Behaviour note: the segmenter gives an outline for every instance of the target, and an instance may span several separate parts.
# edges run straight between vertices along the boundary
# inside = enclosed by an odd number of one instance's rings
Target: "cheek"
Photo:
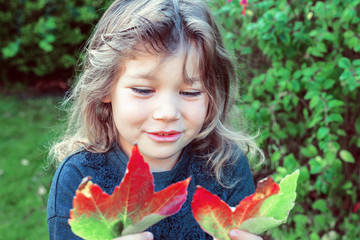
[[[207,117],[209,106],[209,100],[208,95],[205,95],[203,101],[201,105],[201,114],[203,123],[204,123]]]
[[[201,128],[203,125],[205,121],[207,115],[208,103],[206,98],[204,101],[194,104],[191,106],[186,107],[185,109],[187,117],[192,124],[193,125],[199,128]]]
[[[114,103],[113,101],[113,107],[114,119],[116,123],[120,128],[123,126],[136,125],[142,123],[146,118],[148,114],[146,110],[149,108],[143,106],[145,105],[141,101],[137,101],[124,95],[118,97]]]

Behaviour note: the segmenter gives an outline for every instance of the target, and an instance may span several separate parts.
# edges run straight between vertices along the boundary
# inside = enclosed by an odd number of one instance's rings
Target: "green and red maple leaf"
[[[178,212],[187,198],[187,188],[191,178],[173,184],[159,192],[154,192],[153,176],[148,165],[140,154],[137,146],[135,145],[129,160],[126,173],[120,185],[115,188],[112,195],[107,194],[97,185],[92,183],[89,178],[85,178],[77,190],[73,202],[73,208],[70,212],[69,223],[73,232],[84,239],[112,239],[116,237],[142,232],[159,221]],[[204,231],[218,239],[229,239],[228,234],[230,230],[236,228],[257,234],[277,226],[286,221],[289,211],[293,208],[296,195],[296,187],[299,170],[283,179],[279,185],[273,182],[272,178],[270,177],[259,182],[255,193],[242,200],[236,208],[232,209],[216,195],[214,195],[199,185],[193,197],[192,208],[194,217]]]
[[[258,234],[284,223],[287,219],[289,212],[293,207],[296,196],[296,191],[297,181],[299,174],[299,170],[285,177],[280,183],[280,185],[276,184],[271,177],[259,181],[257,188],[255,193],[243,199],[235,208],[231,208],[216,195],[213,194],[199,185],[194,195],[192,203],[192,209],[194,217],[204,231],[218,239],[230,240],[228,234],[231,229],[237,229],[244,230],[251,233]]]
[[[97,185],[92,183],[89,179],[85,179],[79,187],[73,200],[73,208],[70,212],[70,216],[69,223],[73,232],[77,235],[85,239],[112,239],[120,236],[142,232],[152,225],[168,216],[172,215],[179,211],[187,196],[187,187],[190,181],[190,177],[184,180],[173,184],[159,192],[154,192],[153,178],[148,165],[140,154],[136,145],[132,149],[132,154],[129,160],[126,173],[120,185],[115,188],[112,196],[106,193]]]

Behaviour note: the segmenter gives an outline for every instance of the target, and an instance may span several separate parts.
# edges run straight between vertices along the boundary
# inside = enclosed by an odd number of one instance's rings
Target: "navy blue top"
[[[190,176],[193,176],[188,187],[188,196],[180,211],[174,215],[166,218],[146,230],[154,233],[154,239],[189,239],[193,240],[202,239],[213,239],[209,235],[202,231],[192,215],[191,204],[192,198],[196,189],[196,185],[200,185],[213,193],[217,195],[231,206],[235,206],[245,197],[251,194],[255,191],[253,180],[247,159],[243,153],[239,151],[233,151],[240,153],[236,162],[233,166],[226,166],[224,173],[224,182],[227,183],[238,180],[234,188],[229,189],[221,186],[205,167],[205,161],[190,155],[188,147],[182,154],[180,159],[172,170],[163,172],[153,172],[154,179],[155,191],[160,191],[171,184],[185,179]],[[53,179],[49,196],[47,210],[47,216],[49,228],[49,239],[83,239],[73,234],[68,223],[69,215],[75,193],[81,181],[84,177],[91,176],[93,182],[97,184],[110,195],[118,184],[119,185],[125,173],[128,159],[115,143],[109,152],[103,153],[91,153],[85,150],[76,153],[66,158],[58,168]]]

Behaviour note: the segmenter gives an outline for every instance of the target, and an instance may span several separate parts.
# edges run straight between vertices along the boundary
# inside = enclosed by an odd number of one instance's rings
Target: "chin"
[[[149,155],[144,155],[145,157],[146,159],[146,157],[150,159],[159,160],[165,160],[169,159],[175,155],[175,154],[151,154]]]

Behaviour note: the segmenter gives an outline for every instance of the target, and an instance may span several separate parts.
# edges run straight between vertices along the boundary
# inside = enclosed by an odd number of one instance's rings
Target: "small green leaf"
[[[309,158],[312,157],[316,156],[318,153],[317,149],[314,145],[310,144],[305,148],[302,148],[301,151],[301,153],[305,156]]]
[[[321,116],[316,116],[318,117],[314,117],[310,120],[312,121],[308,124],[308,128],[312,128],[316,125],[321,121],[323,120],[323,117]]]
[[[323,57],[324,55],[318,48],[314,47],[309,47],[307,51],[312,55],[316,57]]]
[[[274,164],[275,163],[279,161],[281,157],[281,153],[277,151],[278,152],[274,152],[271,158],[271,160]]]
[[[310,240],[320,240],[320,238],[318,234],[314,232],[313,231],[310,235]]]
[[[309,160],[310,169],[310,173],[312,174],[316,174],[321,172],[323,169],[323,168],[326,164],[326,162],[319,156],[316,157]]]
[[[318,30],[314,29],[316,30],[312,30],[309,34],[309,36],[314,37],[318,35],[319,34]]]
[[[314,225],[315,225],[317,229],[323,229],[327,228],[327,223],[328,223],[327,219],[324,215],[324,214],[320,215],[315,215],[314,220]]]
[[[303,229],[306,225],[308,221],[308,217],[306,215],[300,214],[296,214],[294,217],[294,221],[296,224],[296,228],[302,227],[300,228]]]
[[[300,170],[299,181],[303,183],[307,182],[310,178],[310,176],[308,168],[305,166],[303,166]]]
[[[56,27],[56,18],[54,17],[48,17],[45,22],[45,28],[49,30],[57,28]]]
[[[336,113],[334,113],[330,114],[326,119],[326,122],[338,122],[342,123],[343,121],[343,119],[341,115]]]
[[[344,57],[343,57],[338,61],[338,65],[339,67],[344,69],[349,68],[351,67],[351,63],[349,59]]]
[[[319,199],[315,201],[312,207],[314,208],[312,209],[316,209],[323,213],[328,211],[329,210],[327,206],[326,201],[323,199]]]
[[[316,48],[321,52],[326,52],[327,50],[326,46],[323,42],[319,42],[316,44]]]
[[[40,41],[39,43],[39,47],[46,51],[47,52],[51,52],[53,50],[53,46],[48,42],[44,39],[45,40]]]
[[[328,103],[328,106],[331,108],[344,106],[345,104],[344,102],[339,100],[333,99],[334,100],[330,100]]]
[[[311,99],[309,106],[311,110],[312,109],[315,108],[317,106],[321,99],[319,96],[313,96]]]
[[[288,171],[294,169],[299,168],[299,164],[297,159],[295,158],[293,154],[290,154],[284,157],[284,167],[288,169]]]
[[[320,127],[317,133],[317,139],[320,140],[324,139],[328,134],[329,133],[329,129],[325,127],[321,127],[321,129]]]
[[[2,49],[2,54],[5,59],[10,58],[16,56],[17,52],[18,54],[19,48],[19,41],[17,41],[9,43],[6,47]]]
[[[355,163],[355,159],[354,158],[350,152],[346,150],[341,150],[339,154],[340,156],[343,160],[345,162],[351,163]]]
[[[353,74],[352,72],[348,70],[344,70],[344,72],[340,75],[339,79],[342,81],[347,82],[347,83],[353,79]]]
[[[45,41],[49,43],[51,43],[55,42],[56,38],[53,34],[47,34],[45,38]]]
[[[320,95],[320,92],[318,91],[309,90],[304,97],[305,101],[306,100],[312,99],[315,95],[316,96]]]
[[[360,66],[360,59],[356,59],[353,61],[353,65],[356,66]]]
[[[341,188],[345,190],[351,189],[353,186],[353,184],[349,181],[348,181],[344,184],[343,185]]]
[[[301,87],[300,82],[298,80],[294,79],[292,81],[291,79],[291,84],[293,91],[294,92],[296,93],[300,91]]]
[[[332,88],[336,81],[332,79],[327,79],[329,80],[325,80],[324,84],[323,82],[324,86],[324,89],[328,89]]]

